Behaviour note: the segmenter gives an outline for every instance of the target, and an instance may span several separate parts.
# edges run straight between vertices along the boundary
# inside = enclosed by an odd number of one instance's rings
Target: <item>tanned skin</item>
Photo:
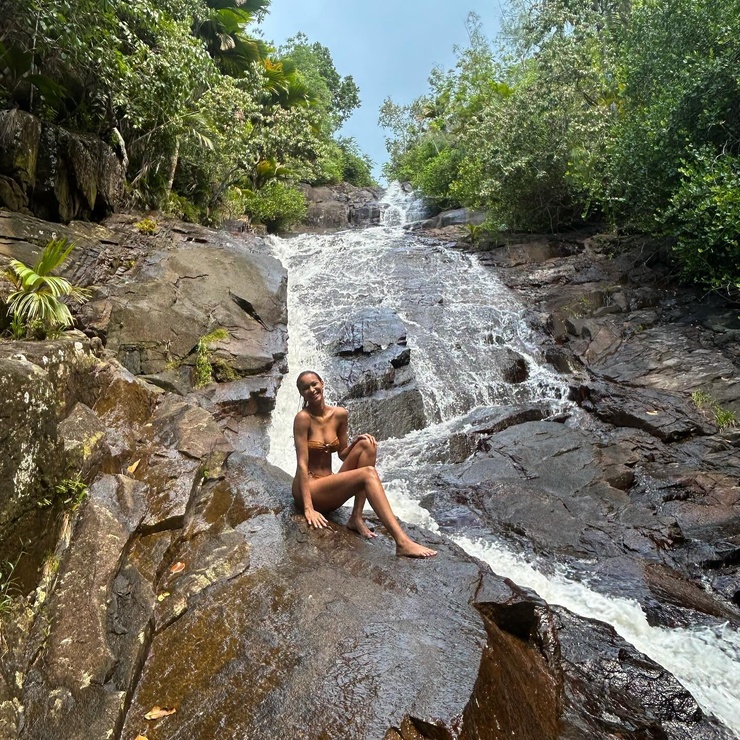
[[[393,513],[376,469],[377,443],[373,435],[361,434],[351,442],[348,441],[347,410],[341,407],[326,405],[324,398],[324,383],[314,372],[303,372],[298,379],[298,389],[306,405],[296,416],[294,422],[294,436],[297,460],[297,468],[292,491],[297,505],[303,512],[309,526],[319,529],[328,526],[325,514],[335,510],[354,497],[354,504],[348,527],[367,539],[377,536],[364,523],[362,513],[366,500],[396,543],[397,556],[425,558],[435,555],[436,551],[416,543],[404,532]],[[328,447],[339,440],[338,454],[343,463],[338,473],[332,474],[330,450],[309,448],[309,440],[315,443],[323,443]]]

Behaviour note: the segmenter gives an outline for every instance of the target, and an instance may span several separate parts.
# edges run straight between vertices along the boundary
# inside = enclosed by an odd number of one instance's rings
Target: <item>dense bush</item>
[[[717,155],[708,147],[694,152],[693,156],[680,167],[681,181],[663,216],[666,232],[676,238],[676,250],[684,270],[691,276],[710,286],[721,289],[731,287],[740,291],[740,158],[726,154]]]
[[[245,208],[255,222],[264,224],[271,233],[275,233],[289,229],[293,225],[301,221],[306,216],[306,204],[305,197],[299,189],[274,179],[264,187],[245,196]]]

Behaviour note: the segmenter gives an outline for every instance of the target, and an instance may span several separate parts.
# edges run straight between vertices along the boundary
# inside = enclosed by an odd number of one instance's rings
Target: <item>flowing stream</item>
[[[433,464],[423,451],[443,444],[452,432],[467,429],[469,413],[480,407],[502,406],[532,401],[548,402],[554,412],[567,406],[565,384],[538,360],[537,341],[522,319],[524,310],[517,298],[471,255],[437,245],[426,244],[401,227],[418,213],[414,197],[393,184],[385,195],[384,225],[329,235],[302,235],[288,240],[274,239],[274,252],[289,271],[289,371],[279,392],[271,430],[270,461],[293,475],[296,465],[292,439],[292,421],[301,404],[294,382],[299,371],[313,368],[324,376],[330,403],[332,363],[317,338],[330,326],[343,324],[347,316],[363,308],[378,307],[394,309],[407,327],[413,366],[423,398],[428,427],[401,438],[380,443],[378,467],[394,511],[403,520],[438,532],[439,526],[419,501],[432,490],[426,468]],[[498,541],[457,536],[452,539],[470,554],[488,563],[494,572],[536,592],[549,603],[564,606],[577,614],[610,623],[621,636],[674,674],[707,712],[716,715],[740,738],[740,634],[727,626],[689,630],[651,627],[637,601],[607,597],[559,573],[543,575],[536,562],[529,562]],[[526,358],[531,372],[524,383],[513,385],[501,381],[495,355],[508,347]]]

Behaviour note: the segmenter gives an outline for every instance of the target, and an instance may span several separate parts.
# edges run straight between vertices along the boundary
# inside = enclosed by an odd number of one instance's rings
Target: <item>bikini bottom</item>
[[[324,473],[319,473],[321,474],[309,470],[308,473],[309,477],[315,479],[321,479],[319,478],[327,477],[333,474],[332,472]]]

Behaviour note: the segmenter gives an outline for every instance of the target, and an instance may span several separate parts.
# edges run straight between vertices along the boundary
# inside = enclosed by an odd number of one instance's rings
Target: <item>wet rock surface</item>
[[[307,203],[307,214],[302,225],[297,230],[301,232],[325,232],[350,228],[377,225],[381,222],[383,207],[379,202],[383,191],[379,188],[358,188],[347,183],[342,183],[335,186],[324,186],[314,187],[307,185],[302,186]]]
[[[526,555],[536,557],[546,571],[559,562],[577,579],[587,578],[591,587],[609,594],[638,600],[652,623],[668,625],[739,623],[740,587],[735,567],[740,539],[740,479],[735,432],[716,411],[737,412],[738,360],[733,339],[740,326],[732,308],[673,285],[668,278],[669,268],[656,244],[616,245],[604,237],[585,236],[549,240],[531,237],[480,254],[527,305],[529,324],[546,335],[543,354],[569,383],[576,407],[557,421],[526,421],[484,434],[474,428],[449,440],[462,454],[451,457],[441,449],[436,453],[444,465],[436,471],[435,494],[424,501],[447,532],[472,532],[486,539],[503,540]]]
[[[425,416],[422,396],[417,386],[411,363],[411,350],[407,345],[405,325],[393,310],[381,308],[368,308],[346,318],[342,325],[332,325],[319,333],[318,339],[336,359],[332,374],[338,381],[331,391],[338,396],[337,402],[348,409],[353,428],[351,432],[371,433],[379,439],[402,436],[425,425]]]
[[[107,341],[107,352],[80,336],[30,345],[21,360],[18,343],[0,343],[0,371],[13,382],[14,402],[0,412],[3,431],[37,429],[33,493],[23,512],[44,512],[37,498],[74,471],[89,490],[55,502],[52,534],[29,572],[28,595],[2,623],[0,662],[0,736],[31,739],[233,737],[382,738],[386,740],[620,737],[694,739],[731,737],[672,676],[600,623],[576,616],[499,577],[442,536],[412,529],[413,536],[440,551],[430,562],[396,559],[392,541],[375,521],[380,537],[369,542],[346,530],[343,511],[322,531],[309,531],[291,502],[289,477],[264,461],[265,436],[285,350],[283,273],[264,257],[261,244],[232,243],[231,236],[170,223],[154,240],[131,238],[131,217],[108,221],[101,268],[85,249],[70,271],[105,277],[85,328]],[[417,456],[433,478],[433,494],[423,500],[446,532],[506,540],[516,550],[589,574],[594,588],[640,600],[652,623],[671,625],[739,623],[737,440],[660,379],[648,361],[631,380],[625,354],[608,374],[585,369],[586,353],[606,345],[601,325],[577,323],[571,316],[572,334],[548,348],[572,386],[573,408],[555,415],[549,403],[471,411],[439,446],[425,444]],[[392,311],[373,309],[349,316],[321,338],[334,350],[343,398],[363,425],[390,417],[397,426],[376,433],[394,437],[425,423],[402,323]],[[231,336],[210,348],[241,376],[194,391],[186,347],[201,336],[200,316],[210,311]],[[516,387],[531,369],[517,352],[501,352],[501,377]],[[711,361],[693,366],[714,395],[725,389],[730,404],[734,385],[708,371]],[[130,298],[151,318],[119,321]],[[9,241],[14,249],[38,249],[29,232]],[[177,321],[154,321],[181,303],[190,307]],[[7,456],[11,478],[22,468],[23,450]],[[179,352],[177,366],[157,366],[166,351]],[[145,716],[155,705],[175,712],[154,721]],[[130,248],[134,265],[123,269],[114,262]],[[231,259],[243,281],[231,287]],[[28,524],[40,533],[52,518]],[[593,320],[609,322],[618,314],[606,312]],[[570,246],[557,260],[581,254]],[[529,319],[548,323],[538,308]],[[148,344],[145,330],[162,333]]]
[[[133,229],[131,234],[118,233],[100,224],[77,221],[66,224],[53,223],[20,213],[0,210],[0,263],[4,269],[10,259],[16,259],[32,266],[48,242],[55,238],[64,238],[77,246],[59,272],[76,284],[85,287],[105,284],[129,271],[149,250],[149,244]]]
[[[28,591],[35,585],[41,561],[48,550],[53,549],[58,532],[56,521],[59,512],[56,486],[69,475],[70,461],[65,451],[67,436],[75,436],[71,428],[62,428],[60,423],[70,411],[70,407],[88,381],[88,373],[98,360],[91,354],[86,337],[80,335],[58,341],[36,342],[18,342],[0,341],[0,437],[3,451],[0,460],[0,562],[13,563],[15,577],[21,590]],[[28,542],[35,542],[38,547],[28,548]],[[78,439],[83,436],[82,429],[78,429]]]
[[[6,736],[24,738],[136,736],[145,733],[148,738],[239,736],[268,739],[279,733],[292,737],[504,738],[574,737],[572,728],[634,736],[722,738],[730,736],[704,714],[671,676],[619,639],[610,628],[554,609],[493,574],[453,545],[417,531],[413,534],[441,550],[432,562],[396,560],[390,538],[363,541],[335,519],[327,531],[307,531],[304,520],[293,512],[287,476],[258,459],[234,453],[224,462],[224,449],[214,432],[207,470],[185,476],[193,482],[182,518],[172,518],[156,494],[160,478],[141,465],[127,467],[127,474],[103,475],[91,487],[60,568],[57,584],[29,633],[27,651],[15,656],[16,682],[0,685],[0,699],[13,721],[0,719]],[[155,705],[177,711],[157,721],[144,717]],[[187,440],[163,440],[153,433],[154,443],[186,448]],[[148,455],[162,457],[171,446]]]

